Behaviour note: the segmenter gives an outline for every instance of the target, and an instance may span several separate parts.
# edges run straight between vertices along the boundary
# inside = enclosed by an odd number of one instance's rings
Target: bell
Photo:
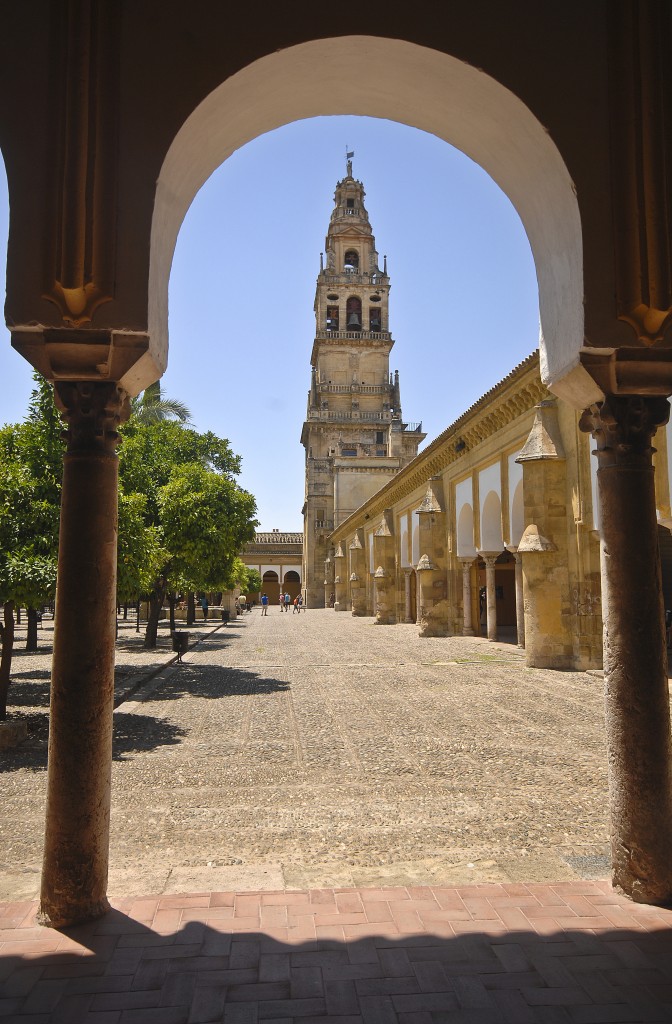
[[[355,311],[349,315],[347,323],[348,329],[357,330],[361,329],[361,324],[359,316]]]

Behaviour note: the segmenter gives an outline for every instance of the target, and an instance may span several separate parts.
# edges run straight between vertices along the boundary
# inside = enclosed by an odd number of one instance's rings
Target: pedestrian
[[[291,603],[291,599],[289,593],[285,591],[284,597],[284,601],[285,611],[289,613],[289,608]]]
[[[284,610],[284,597],[282,591],[280,591],[279,596],[279,603],[280,611],[283,612]]]
[[[207,597],[204,593],[200,599],[200,604],[202,609],[204,622],[208,620],[209,606]]]
[[[292,612],[293,614],[297,611],[298,603],[298,597],[296,597],[293,602]]]
[[[262,610],[262,615],[267,615],[267,609],[269,600],[267,594],[263,593],[261,598]]]
[[[303,598],[301,594],[299,594],[297,598],[297,613],[300,613],[301,609],[303,606]]]

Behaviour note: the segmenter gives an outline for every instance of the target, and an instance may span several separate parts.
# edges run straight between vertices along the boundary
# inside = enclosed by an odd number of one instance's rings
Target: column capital
[[[127,393],[114,382],[101,383],[88,381],[74,382],[62,382],[55,383],[55,401],[67,423],[66,437],[68,444],[68,453],[91,453],[112,454],[119,443],[118,426],[130,416],[130,401]]]
[[[653,449],[650,442],[658,427],[668,423],[670,411],[668,399],[658,396],[618,396],[610,395],[602,402],[596,403],[584,411],[579,422],[580,429],[592,435],[597,445],[596,454],[600,469],[615,467],[634,468],[650,465]]]

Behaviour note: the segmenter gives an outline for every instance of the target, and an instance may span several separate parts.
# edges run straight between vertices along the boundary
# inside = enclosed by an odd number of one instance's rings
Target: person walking
[[[288,614],[290,608],[291,600],[290,596],[288,592],[285,592],[284,597],[284,602],[285,610]]]
[[[204,622],[208,620],[209,609],[209,605],[207,597],[204,593],[200,599],[200,603],[202,610]]]
[[[262,610],[262,615],[267,615],[267,611],[269,599],[266,593],[263,593],[261,598]]]
[[[283,612],[284,610],[284,596],[282,591],[280,591],[279,596],[279,603],[280,611]]]

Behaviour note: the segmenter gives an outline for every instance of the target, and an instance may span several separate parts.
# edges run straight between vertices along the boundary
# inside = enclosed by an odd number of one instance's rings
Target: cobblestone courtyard
[[[381,626],[327,610],[294,615],[271,609],[265,618],[258,610],[205,636],[179,666],[167,667],[116,709],[110,892],[124,895],[226,889],[261,889],[555,880],[607,876],[607,803],[601,679],[595,675],[525,669],[521,652],[509,644],[491,644],[480,638],[419,639],[415,625]],[[3,810],[0,828],[0,899],[33,898],[38,891],[46,774],[46,717],[43,707],[40,723],[21,747],[3,753]],[[31,686],[47,689],[38,669],[19,679],[24,705]]]

